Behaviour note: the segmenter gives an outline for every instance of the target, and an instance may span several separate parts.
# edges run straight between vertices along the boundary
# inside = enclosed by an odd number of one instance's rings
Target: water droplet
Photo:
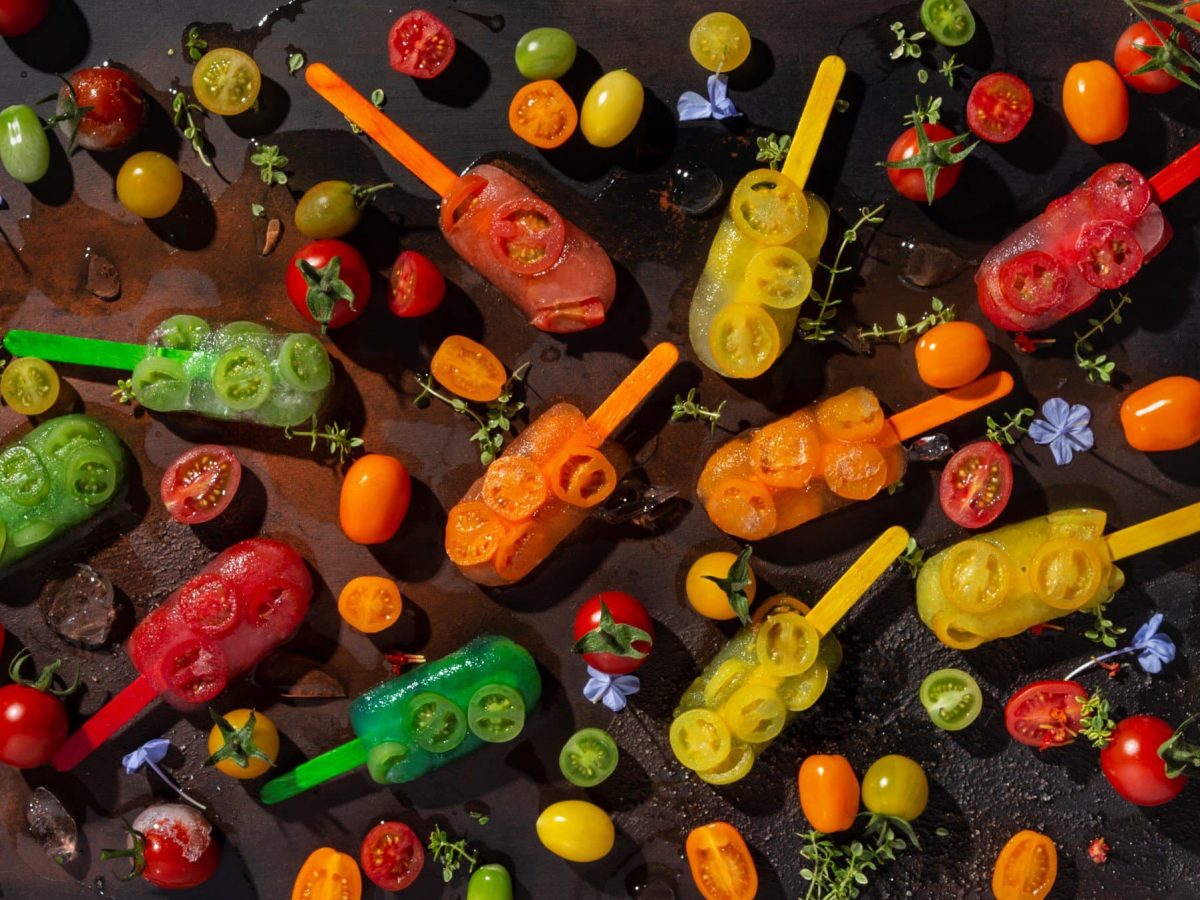
[[[674,185],[670,194],[670,200],[686,214],[692,216],[701,216],[713,209],[722,200],[724,189],[723,182],[713,170],[694,163],[686,163],[677,167],[673,174]]]
[[[940,433],[935,433],[920,437],[913,441],[908,450],[909,460],[925,462],[936,461],[952,454],[953,448],[947,435]]]

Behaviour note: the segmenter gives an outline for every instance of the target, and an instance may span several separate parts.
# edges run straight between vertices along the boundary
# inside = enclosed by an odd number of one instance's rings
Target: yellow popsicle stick
[[[828,56],[822,60],[803,109],[785,161],[782,167],[782,174],[800,187],[804,187],[842,84],[846,69],[845,61],[837,56]]]
[[[900,526],[893,526],[885,531],[841,576],[807,615],[808,620],[822,636],[830,632],[835,625],[893,563],[906,548],[909,538],[908,532]]]
[[[678,360],[679,352],[675,345],[665,342],[657,345],[647,355],[625,378],[586,420],[597,446],[603,443],[661,381]]]
[[[1119,560],[1200,532],[1200,501],[1117,531],[1104,537],[1113,560]]]

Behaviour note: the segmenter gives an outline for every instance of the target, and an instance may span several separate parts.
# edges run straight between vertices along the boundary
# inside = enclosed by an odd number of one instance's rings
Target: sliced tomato
[[[224,654],[215,642],[197,638],[182,642],[163,655],[161,662],[161,674],[164,681],[182,702],[189,704],[202,704],[214,699],[224,690],[228,683],[228,665]]]
[[[1015,693],[1005,706],[1005,727],[1013,739],[1023,744],[1043,749],[1070,744],[1081,730],[1081,705],[1088,695],[1087,688],[1075,681],[1043,680],[1031,683]]]
[[[564,502],[576,507],[589,508],[603,502],[615,489],[617,478],[614,466],[598,449],[582,445],[574,445],[566,448],[553,458],[547,467],[550,486],[556,497]]]
[[[992,143],[1005,143],[1014,139],[1026,126],[1033,113],[1033,96],[1027,84],[1015,75],[1003,72],[994,72],[983,77],[974,85],[969,96],[966,109],[968,126],[975,135]]]
[[[735,827],[725,822],[714,822],[699,827],[690,832],[686,840],[686,852],[692,876],[697,888],[706,900],[751,900],[757,895],[758,877],[754,861],[744,840]]]
[[[545,477],[535,463],[527,457],[509,455],[499,457],[490,464],[485,475],[480,493],[481,498],[495,513],[510,521],[519,521],[529,518],[546,502],[549,492]]]
[[[419,317],[434,311],[443,301],[446,290],[446,281],[436,265],[423,254],[412,250],[404,250],[398,256],[391,269],[389,307],[392,313],[401,317]]]
[[[1014,308],[1022,312],[1034,315],[1046,312],[1059,306],[1066,295],[1067,274],[1057,260],[1041,250],[1029,250],[1005,262],[1001,267],[998,274],[1002,296]]]
[[[228,448],[217,445],[201,445],[187,451],[172,462],[164,474],[160,486],[161,497],[169,513],[176,521],[191,525],[201,524],[215,518],[228,508],[239,486],[242,469],[237,457]]]
[[[441,73],[450,62],[456,52],[456,42],[453,32],[441,19],[424,10],[417,9],[406,13],[393,24],[388,37],[389,63],[394,70],[415,78],[430,79]]]
[[[1144,260],[1144,253],[1131,228],[1124,223],[1112,220],[1088,222],[1081,230],[1075,248],[1079,257],[1077,265],[1088,283],[1103,290],[1116,289],[1131,280],[1141,267]]]
[[[517,273],[531,275],[541,273],[554,265],[562,254],[565,241],[565,224],[560,214],[548,204],[538,198],[531,196],[510,200],[500,205],[493,214],[489,232],[490,246],[493,255],[506,267]]]
[[[1013,481],[1011,462],[1006,452],[997,444],[990,441],[980,441],[965,446],[952,457],[943,471],[940,482],[939,498],[943,512],[955,523],[965,528],[980,528],[993,522],[1005,508],[1011,496]]]
[[[242,615],[240,596],[234,584],[217,573],[206,573],[194,577],[180,589],[178,604],[179,613],[184,622],[197,633],[209,638],[218,638],[230,632],[241,621]]]
[[[508,119],[510,127],[516,135],[532,145],[544,149],[554,149],[565,143],[576,130],[578,123],[578,114],[575,104],[566,92],[556,81],[542,80],[525,85],[518,90],[509,107]]]
[[[474,205],[478,198],[488,185],[488,180],[477,174],[468,174],[459,178],[449,193],[443,198],[439,208],[440,227],[443,233],[449,233]]]
[[[1148,180],[1133,167],[1125,163],[1113,163],[1100,168],[1086,182],[1092,191],[1093,202],[1100,217],[1111,218],[1133,225],[1145,210],[1151,199],[1151,191]]]
[[[385,821],[372,828],[365,837],[361,848],[360,857],[363,871],[370,880],[385,891],[402,891],[413,883],[424,866],[425,854],[422,843],[411,827],[401,822]]]

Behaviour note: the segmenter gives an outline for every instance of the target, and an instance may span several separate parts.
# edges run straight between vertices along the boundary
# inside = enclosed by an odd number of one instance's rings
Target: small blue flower
[[[615,676],[602,672],[588,665],[587,670],[590,677],[583,689],[584,696],[592,703],[601,702],[611,711],[620,712],[627,704],[627,698],[640,690],[640,679],[636,676],[627,674]]]
[[[1081,404],[1069,404],[1061,398],[1050,398],[1042,407],[1043,419],[1035,419],[1030,425],[1027,435],[1038,444],[1050,446],[1056,465],[1068,465],[1072,461],[1074,453],[1088,451],[1094,447],[1094,435],[1089,426],[1091,413],[1089,408]]]
[[[1135,633],[1131,647],[1137,651],[1137,661],[1144,671],[1150,674],[1157,674],[1161,672],[1164,665],[1172,662],[1176,655],[1176,647],[1169,635],[1157,631],[1163,620],[1163,614],[1157,613]]]
[[[157,770],[156,764],[164,759],[171,746],[169,739],[151,739],[121,759],[127,774],[134,774],[144,766],[149,765]]]
[[[709,118],[716,120],[742,115],[727,95],[727,77],[717,73],[710,76],[707,81],[708,96],[707,100],[696,92],[686,91],[678,98],[677,107],[680,121],[695,120]]]

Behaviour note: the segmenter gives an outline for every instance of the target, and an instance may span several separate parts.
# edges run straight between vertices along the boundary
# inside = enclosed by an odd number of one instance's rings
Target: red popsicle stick
[[[51,760],[51,765],[60,772],[70,771],[134,717],[150,702],[157,697],[157,693],[145,677],[140,675],[102,707],[63,743]]]
[[[1197,144],[1170,163],[1148,180],[1157,202],[1161,204],[1183,190],[1200,177],[1200,143]]]

